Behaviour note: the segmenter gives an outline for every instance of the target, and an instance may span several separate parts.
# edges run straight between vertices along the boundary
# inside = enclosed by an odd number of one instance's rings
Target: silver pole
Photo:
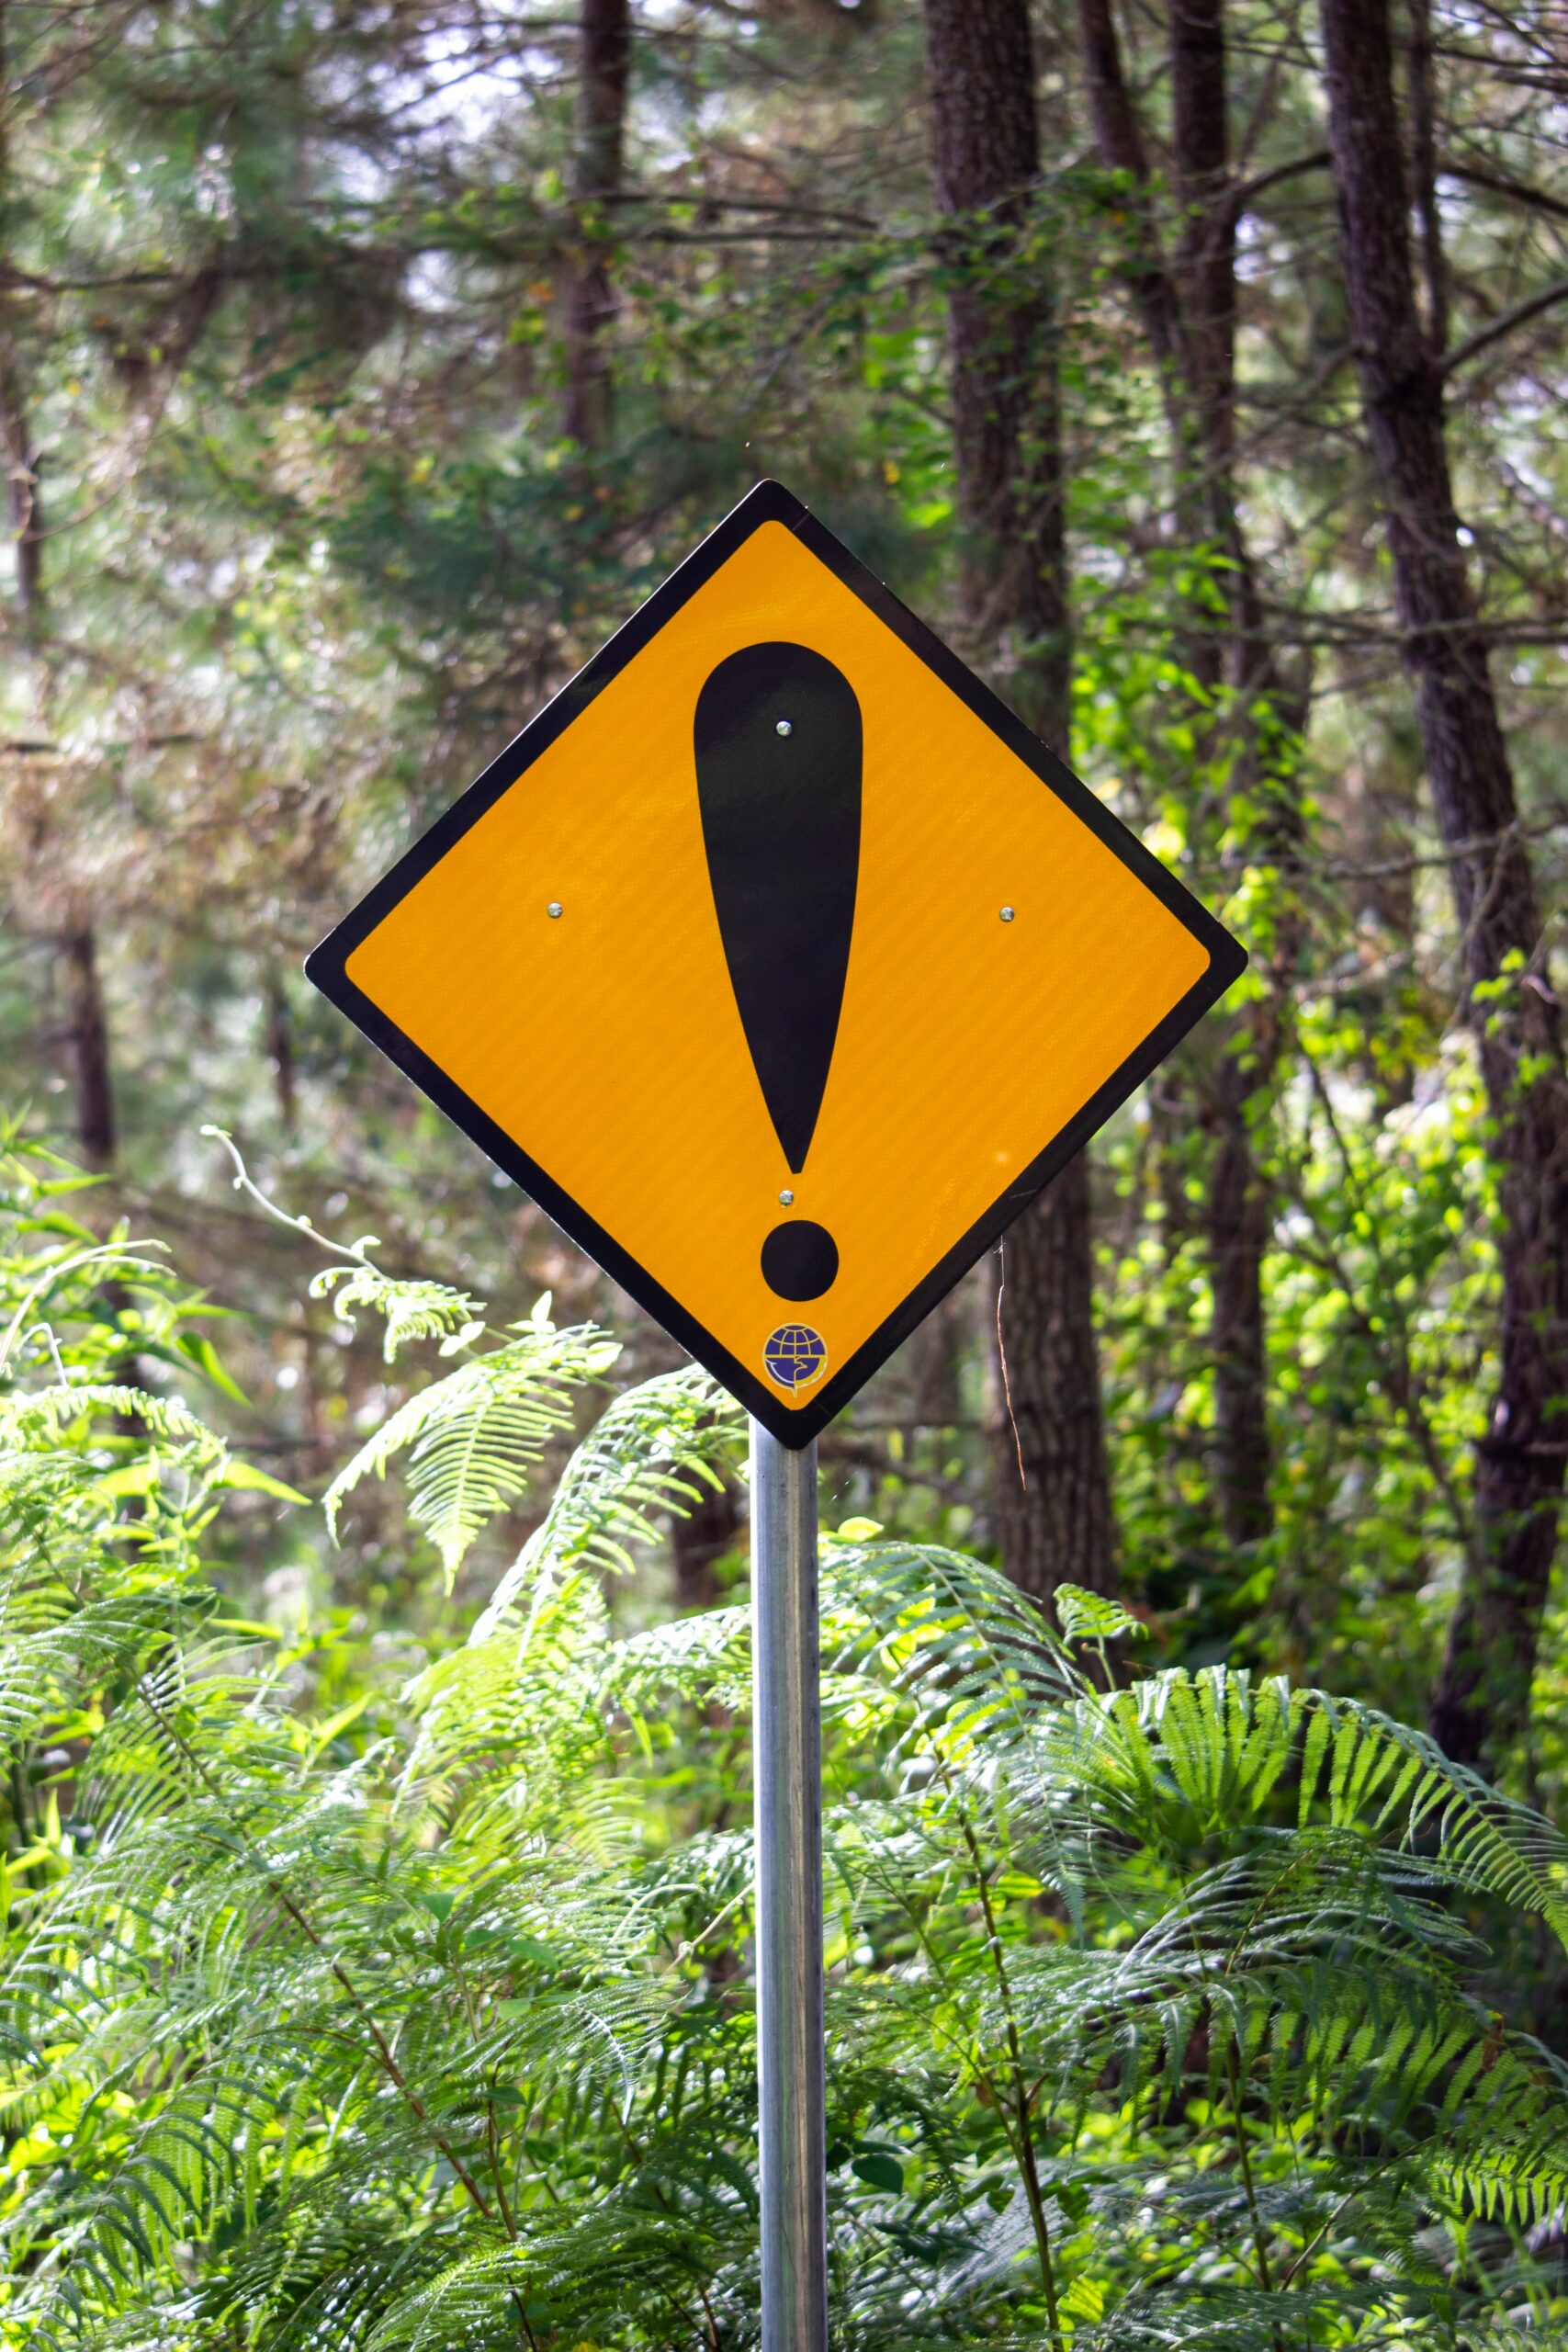
[[[752,1595],[762,2352],[825,2352],[828,2345],[820,1752],[816,1444],[796,1452],[784,1447],[754,1419],[750,1422]]]

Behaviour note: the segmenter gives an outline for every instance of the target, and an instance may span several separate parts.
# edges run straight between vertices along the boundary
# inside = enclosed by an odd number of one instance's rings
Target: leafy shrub
[[[51,1193],[60,1173],[11,1141],[1,1170],[0,1719],[7,1748],[6,1952],[0,2013],[6,2345],[185,2347],[746,2346],[758,2339],[746,1614],[728,1609],[618,1636],[609,1587],[735,1453],[734,1408],[696,1372],[672,1374],[616,1396],[570,1458],[543,1519],[465,1638],[408,1679],[361,1653],[347,1689],[325,1633],[289,1640],[234,1616],[207,1558],[226,1487],[269,1483],[165,1387],[172,1371],[214,1370],[194,1302],[129,1238],[99,1243]],[[1068,1593],[1061,1637],[995,1572],[956,1553],[861,1531],[823,1546],[830,2174],[835,2343],[1472,2345],[1527,2318],[1541,2341],[1559,2316],[1551,2220],[1568,2199],[1568,2075],[1474,1993],[1489,1905],[1568,1928],[1563,1847],[1544,1823],[1449,1767],[1422,1736],[1361,1705],[1217,1668],[1118,1680],[1108,1657],[1133,1629],[1114,1606]],[[461,1361],[399,1412],[333,1483],[334,1509],[365,1476],[400,1465],[448,1573],[611,1364],[604,1335],[531,1321],[494,1335],[457,1295],[410,1297],[359,1244],[358,1303]]]

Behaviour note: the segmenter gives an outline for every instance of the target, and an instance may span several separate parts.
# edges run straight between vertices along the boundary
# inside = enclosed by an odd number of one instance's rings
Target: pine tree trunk
[[[294,1139],[298,1131],[298,1075],[292,1021],[288,993],[281,972],[275,966],[268,969],[265,984],[265,1051],[272,1065],[279,1125],[286,1138]]]
[[[1243,767],[1258,772],[1248,695],[1275,685],[1269,651],[1248,634],[1258,603],[1250,560],[1237,519],[1233,468],[1235,436],[1235,216],[1230,200],[1229,107],[1224,0],[1171,0],[1170,42],[1176,192],[1183,220],[1175,258],[1190,444],[1198,533],[1229,558],[1220,583],[1228,608],[1222,625],[1214,616],[1189,661],[1208,695],[1227,684],[1239,698]],[[1216,1066],[1211,1108],[1216,1136],[1202,1211],[1213,1302],[1210,1335],[1215,1382],[1214,1481],[1222,1525],[1233,1544],[1259,1541],[1272,1529],[1263,1261],[1270,1224],[1268,1191],[1257,1169],[1247,1104],[1274,1080],[1283,1029],[1264,1003],[1231,1029]]]
[[[27,379],[19,340],[19,313],[10,294],[0,291],[0,460],[6,475],[6,514],[14,554],[17,580],[11,615],[18,644],[27,658],[30,700],[39,724],[49,726],[50,678],[42,655],[46,615],[42,563],[43,525],[38,492],[38,453],[34,445]],[[90,915],[68,899],[62,941],[66,1019],[79,1147],[88,1168],[106,1169],[115,1157],[116,1135],[107,1029],[98,970],[96,936]],[[6,0],[0,0],[0,198],[12,198],[11,128],[17,95],[10,74],[11,12]],[[50,820],[40,813],[28,854],[47,883],[57,881]]]
[[[1070,651],[1055,307],[1036,257],[1021,262],[1017,250],[1040,165],[1028,0],[924,0],[935,194],[949,228],[944,241],[965,636],[995,683],[1043,738],[1066,752],[1069,740]],[[1043,1600],[1064,1579],[1106,1592],[1114,1587],[1113,1528],[1092,1316],[1092,1242],[1087,1164],[1080,1157],[1026,1213],[1007,1236],[998,1340],[1011,1414],[1003,1409],[994,1444],[998,1525],[1009,1575]]]
[[[1235,216],[1229,199],[1229,130],[1224,0],[1171,0],[1170,49],[1176,195],[1182,222],[1177,246],[1176,265],[1187,383],[1191,399],[1195,434],[1210,469],[1201,486],[1228,539],[1235,516],[1230,465],[1234,441],[1235,263]]]
[[[1138,117],[1123,73],[1111,0],[1078,0],[1079,38],[1096,145],[1104,170],[1125,175],[1141,199],[1150,186],[1147,154]],[[1173,279],[1164,265],[1145,204],[1141,200],[1133,218],[1133,232],[1126,274],[1161,381],[1174,450],[1184,446],[1187,425],[1179,394],[1186,369],[1184,330]]]
[[[1422,262],[1426,284],[1428,345],[1440,356],[1450,339],[1447,281],[1437,187],[1438,175],[1434,87],[1435,63],[1430,0],[1406,0],[1406,17],[1409,36],[1408,85],[1414,195],[1421,235]]]
[[[1305,721],[1301,691],[1288,692],[1263,620],[1251,558],[1238,516],[1233,467],[1235,443],[1235,219],[1232,187],[1225,0],[1171,0],[1169,26],[1173,160],[1181,225],[1168,266],[1147,208],[1151,184],[1141,127],[1124,77],[1111,0],[1077,0],[1080,43],[1101,164],[1134,179],[1139,207],[1127,266],[1132,291],[1164,390],[1179,510],[1188,537],[1224,551],[1225,565],[1216,582],[1223,614],[1205,597],[1193,616],[1183,654],[1201,715],[1228,689],[1224,724],[1240,731],[1238,786],[1263,813],[1258,849],[1287,867],[1299,853],[1300,814],[1286,744]],[[1213,1300],[1209,1345],[1215,1370],[1214,1493],[1222,1526],[1233,1544],[1258,1542],[1272,1529],[1263,1263],[1271,1225],[1269,1188],[1258,1166],[1248,1110],[1274,1083],[1288,1035],[1285,997],[1294,932],[1282,921],[1269,994],[1229,1024],[1204,1114],[1214,1138],[1201,1216]]]
[[[110,1069],[108,1033],[98,970],[96,933],[89,923],[83,923],[70,933],[64,942],[68,1001],[67,1022],[74,1080],[78,1143],[88,1168],[106,1169],[115,1158],[116,1126]]]
[[[7,306],[0,308],[0,462],[5,466],[6,513],[16,561],[15,605],[22,642],[30,646],[36,639],[40,588],[41,524],[37,494],[37,458],[31,446],[12,319]]]
[[[1235,1545],[1259,1541],[1270,1532],[1273,1522],[1270,1491],[1272,1452],[1267,1416],[1267,1340],[1262,1270],[1271,1223],[1269,1192],[1258,1170],[1247,1113],[1258,1074],[1247,1046],[1255,1026],[1249,1023],[1241,1040],[1229,1042],[1215,1072],[1213,1089],[1217,1135],[1201,1209],[1213,1295],[1209,1340],[1215,1384],[1214,1483],[1224,1532]]]
[[[1056,1178],[1043,1203],[1020,1219],[1003,1238],[998,1306],[1003,1344],[1001,1411],[996,1439],[997,1521],[1003,1560],[1013,1581],[1045,1602],[1063,1580],[1109,1593],[1114,1587],[1114,1532],[1104,1446],[1098,1363],[1092,1318],[1092,1230],[1089,1162],[1082,1153]]]
[[[581,0],[578,63],[578,125],[572,194],[577,211],[577,242],[566,299],[566,393],[562,423],[567,435],[585,450],[600,450],[609,439],[613,415],[613,381],[607,339],[618,308],[609,257],[611,222],[605,219],[604,207],[622,192],[625,122],[631,53],[629,0]]]
[[[17,337],[18,313],[13,294],[0,293],[0,463],[5,467],[6,512],[16,560],[15,608],[22,643],[33,646],[39,620],[42,531],[37,487],[37,454],[32,445],[28,409]],[[10,13],[7,0],[0,0],[0,189],[7,201],[12,199],[10,130],[14,97],[10,76]]]
[[[1366,423],[1385,503],[1397,605],[1439,829],[1447,846],[1470,991],[1501,988],[1475,1001],[1481,1066],[1491,1115],[1499,1197],[1503,1319],[1497,1392],[1475,1461],[1475,1542],[1464,1573],[1430,1718],[1434,1736],[1456,1760],[1499,1762],[1528,1724],[1529,1692],[1557,1534],[1568,1427],[1568,1104],[1558,1002],[1550,985],[1530,860],[1519,832],[1514,784],[1459,532],[1447,457],[1441,371],[1420,328],[1411,254],[1387,0],[1322,0],[1332,156],[1339,202],[1342,257]]]

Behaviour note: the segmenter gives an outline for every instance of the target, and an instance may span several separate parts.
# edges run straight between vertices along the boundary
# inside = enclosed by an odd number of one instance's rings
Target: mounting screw
[[[999,911],[1001,921],[1005,922],[1011,922],[1015,916],[1015,909],[1010,905],[1004,905]]]
[[[785,718],[779,720],[776,724],[776,733],[782,737],[789,737],[793,731],[792,722]]]
[[[559,919],[564,911],[562,904],[553,900],[547,906],[547,912],[550,919]]]
[[[778,1194],[780,1204],[785,1206],[793,1205],[795,1197],[793,1191],[784,1190]]]

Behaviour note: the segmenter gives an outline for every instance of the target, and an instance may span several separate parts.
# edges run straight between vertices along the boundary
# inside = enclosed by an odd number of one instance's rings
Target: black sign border
[[[1238,943],[1094,795],[951,650],[779,482],[765,480],[753,489],[308,956],[304,968],[310,979],[584,1250],[787,1448],[801,1450],[817,1437],[956,1283],[1231,986],[1248,960]],[[695,1319],[347,977],[346,962],[369,934],[756,530],[766,522],[784,525],[1131,869],[1206,951],[1209,968],[1147,1037],[874,1332],[801,1406],[788,1407]]]

